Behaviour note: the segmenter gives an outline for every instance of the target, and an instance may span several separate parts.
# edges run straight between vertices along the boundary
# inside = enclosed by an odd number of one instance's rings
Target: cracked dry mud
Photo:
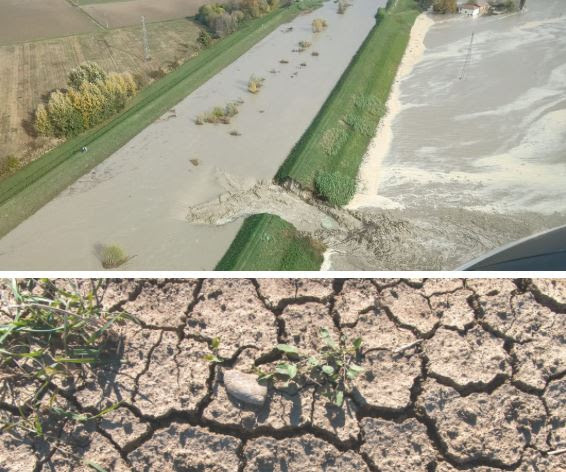
[[[455,279],[279,280],[218,279],[214,280],[105,280],[100,300],[107,310],[127,310],[141,319],[141,326],[126,324],[120,330],[115,359],[73,382],[59,381],[48,386],[58,405],[89,414],[122,400],[121,406],[97,420],[81,424],[48,419],[45,428],[51,440],[21,435],[17,431],[0,433],[0,472],[91,471],[85,461],[92,461],[108,471],[175,471],[250,472],[318,471],[441,472],[473,471],[566,472],[566,426],[566,280],[459,280]],[[346,397],[344,409],[328,404],[313,385],[277,390],[271,387],[263,405],[245,404],[227,393],[223,380],[223,371],[233,368],[249,372],[256,366],[277,362],[275,343],[292,343],[309,353],[321,348],[317,332],[324,327],[336,335],[364,338],[364,371]],[[6,420],[19,414],[15,405],[33,391],[32,386],[0,372],[0,415]],[[202,358],[210,353],[209,342],[216,337],[222,338],[218,354],[225,359],[222,365],[209,364]],[[5,286],[0,285],[1,306],[13,303]],[[79,281],[79,286],[88,289],[90,281]]]

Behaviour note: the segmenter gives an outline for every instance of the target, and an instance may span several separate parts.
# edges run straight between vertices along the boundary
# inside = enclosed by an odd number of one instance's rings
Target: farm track
[[[564,472],[565,423],[566,291],[565,281],[542,279],[393,279],[341,280],[325,279],[107,280],[99,297],[105,310],[130,312],[140,318],[141,327],[120,332],[120,358],[87,374],[74,384],[49,385],[50,393],[72,410],[90,414],[120,399],[125,403],[98,421],[81,424],[67,422],[45,425],[46,431],[57,436],[51,441],[9,434],[0,435],[0,457],[7,472],[87,470],[84,459],[113,471],[194,469],[215,471],[325,471],[435,472],[477,471]],[[247,406],[227,396],[222,379],[223,369],[236,368],[243,371],[278,360],[272,348],[279,342],[293,343],[303,350],[321,349],[318,332],[324,326],[335,336],[363,337],[364,373],[347,397],[344,411],[328,404],[311,385],[295,392],[269,390],[267,402],[261,407]],[[6,419],[19,416],[13,406],[30,387],[7,376],[3,383],[5,395],[0,402],[0,414]],[[214,337],[221,337],[219,354],[226,359],[221,365],[208,365],[202,358]],[[11,303],[6,286],[0,286],[1,306]],[[65,288],[70,282],[60,278],[54,283]],[[88,280],[79,280],[79,287],[90,288]]]

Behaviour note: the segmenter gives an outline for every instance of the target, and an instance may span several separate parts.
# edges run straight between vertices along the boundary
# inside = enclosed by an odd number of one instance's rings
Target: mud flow
[[[25,373],[34,367],[31,359],[20,357],[0,363],[0,420],[6,427],[0,435],[0,469],[6,472],[91,470],[124,471],[334,471],[431,472],[479,471],[564,472],[566,437],[566,282],[547,279],[349,279],[238,279],[104,280],[100,281],[58,279],[47,282],[19,280],[21,300],[15,299],[7,282],[0,285],[0,321],[4,326],[14,322],[14,314],[30,296],[52,298],[61,288],[85,297],[94,290],[99,308],[106,313],[128,313],[136,319],[113,327],[105,361],[51,377],[45,385]],[[305,383],[292,388],[258,387],[256,372],[282,362],[276,344],[290,344],[309,356],[320,352],[324,343],[318,333],[324,327],[332,338],[363,338],[359,362],[363,372],[346,392],[343,405],[339,408],[321,394],[320,385]],[[42,435],[20,427],[31,410],[37,413]],[[222,361],[209,362],[212,353]]]

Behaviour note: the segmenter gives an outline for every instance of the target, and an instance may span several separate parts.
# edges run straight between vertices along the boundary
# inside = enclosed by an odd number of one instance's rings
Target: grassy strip
[[[140,92],[131,103],[128,109],[110,121],[62,144],[10,177],[0,182],[0,238],[6,234],[31,215],[80,177],[89,171],[125,144],[169,109],[234,61],[280,25],[291,20],[306,8],[320,6],[320,0],[306,0],[301,3],[277,10],[263,17],[249,21],[238,31],[216,43],[162,79],[152,84]],[[84,145],[90,150],[85,155],[79,151]]]
[[[294,226],[277,216],[269,214],[259,214],[248,217],[228,250],[216,267],[216,270],[273,270],[273,269],[289,271],[304,270],[318,270],[323,260],[323,253],[325,248],[298,232]]]
[[[391,7],[378,13],[376,24],[314,120],[277,173],[276,178],[279,182],[291,179],[314,191],[316,178],[320,172],[330,172],[353,180],[357,178],[359,167],[377,126],[385,111],[383,104],[385,104],[410,37],[410,30],[420,11],[414,0],[397,0]],[[285,270],[280,261],[299,270],[319,269],[322,262],[322,256],[312,251],[301,254],[296,252],[294,242],[288,239],[296,237],[293,233],[281,234],[280,238],[270,245],[270,251],[263,250],[261,242],[265,235],[274,234],[274,226],[282,224],[262,215],[247,218],[234,242],[218,266],[225,270]],[[279,257],[270,257],[276,252]]]

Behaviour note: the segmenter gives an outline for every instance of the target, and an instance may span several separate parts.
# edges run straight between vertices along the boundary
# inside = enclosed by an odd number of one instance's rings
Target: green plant
[[[0,158],[0,178],[9,175],[13,173],[19,169],[21,164],[19,159],[13,155],[8,155]]]
[[[195,122],[197,125],[201,125],[205,123],[217,124],[219,123],[226,124],[230,124],[231,118],[239,113],[239,107],[242,101],[237,101],[235,102],[230,102],[223,107],[217,106],[210,111],[199,115],[195,118]]]
[[[232,136],[236,136],[237,137],[243,135],[237,130],[231,130],[229,134]]]
[[[212,42],[212,38],[208,32],[204,30],[201,30],[198,36],[197,41],[200,46],[205,49],[209,47]]]
[[[355,379],[363,372],[363,368],[359,365],[362,359],[361,348],[363,342],[360,337],[349,342],[343,335],[338,341],[334,339],[326,328],[321,328],[320,337],[322,341],[322,346],[317,354],[308,356],[303,353],[295,346],[288,344],[279,344],[275,347],[283,357],[282,361],[267,370],[257,369],[258,381],[271,381],[277,386],[287,387],[291,382],[296,383],[299,388],[306,385],[316,385],[320,393],[340,407],[343,405],[345,393],[350,390]]]
[[[314,51],[310,54],[315,57],[316,57],[320,55],[319,52],[315,51]]]
[[[321,137],[319,145],[327,156],[332,156],[336,155],[343,145],[347,140],[349,135],[348,131],[343,127],[337,127],[335,128],[331,128],[326,130]]]
[[[289,61],[285,59],[281,59],[279,62],[282,64],[288,64],[289,62]]]
[[[326,20],[319,18],[313,20],[312,25],[312,29],[314,33],[322,32],[323,30],[327,28],[328,24],[327,24]]]
[[[119,267],[124,264],[131,259],[120,246],[114,244],[110,245],[103,245],[98,248],[98,256],[103,268],[110,269]]]
[[[2,321],[0,328],[0,371],[6,385],[26,383],[25,393],[13,397],[19,414],[12,417],[0,416],[0,431],[16,429],[43,437],[43,423],[47,418],[85,422],[101,417],[120,406],[118,402],[97,413],[69,410],[67,402],[60,402],[56,381],[77,379],[85,375],[86,371],[91,370],[107,362],[108,357],[116,353],[119,342],[114,326],[130,322],[139,323],[135,317],[125,312],[106,312],[99,305],[99,294],[103,282],[92,279],[80,288],[71,282],[68,287],[62,287],[47,279],[19,281],[12,280],[10,290],[12,296],[0,304],[0,313]]]
[[[305,40],[301,40],[298,44],[299,44],[299,47],[303,50],[308,48],[313,44],[310,42]]]
[[[358,112],[354,111],[346,115],[342,120],[355,131],[366,136],[373,136],[375,130],[372,127],[373,123],[364,116]]]
[[[315,183],[317,194],[335,206],[344,206],[349,202],[355,193],[356,187],[356,183],[354,179],[338,172],[325,172],[323,171],[318,173],[315,179]]]

